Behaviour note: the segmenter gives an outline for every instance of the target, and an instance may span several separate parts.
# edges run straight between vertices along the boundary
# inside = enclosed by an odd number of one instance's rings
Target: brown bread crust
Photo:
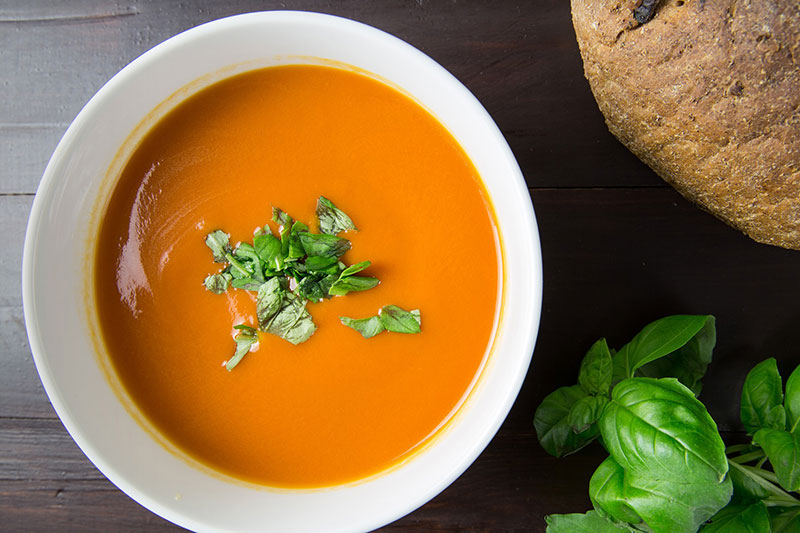
[[[652,20],[639,26],[632,16],[637,0],[571,0],[573,21],[587,79],[612,134],[682,194],[757,241],[800,250],[800,1],[788,0],[662,0]]]

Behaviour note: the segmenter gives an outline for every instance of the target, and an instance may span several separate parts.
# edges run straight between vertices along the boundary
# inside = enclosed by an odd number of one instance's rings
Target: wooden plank
[[[7,193],[34,193],[52,153],[68,125],[67,123],[28,123],[26,124],[12,124],[0,125],[0,178],[0,194]]]
[[[0,279],[0,417],[37,417],[54,418],[55,414],[43,390],[30,353],[23,318],[21,294],[21,270],[22,252],[25,230],[33,198],[29,196],[0,196]]]
[[[431,55],[470,88],[496,120],[518,158],[529,185],[540,187],[602,186],[607,185],[663,186],[662,182],[608,133],[585,80],[570,20],[568,2],[556,0],[520,4],[509,0],[493,3],[489,17],[486,4],[475,0],[454,5],[441,2],[365,2],[350,0],[334,3],[309,0],[292,4],[292,8],[326,12],[356,19],[393,33]],[[116,72],[140,54],[169,37],[198,24],[239,12],[286,7],[283,2],[239,2],[235,5],[205,0],[186,5],[148,2],[125,4],[98,1],[49,2],[22,2],[0,9],[0,72],[9,73],[3,82],[5,97],[0,102],[0,142],[3,127],[24,128],[26,124],[68,124],[91,96]],[[0,192],[33,192],[58,135],[52,130],[38,132],[32,128],[6,147],[13,163],[0,170]],[[30,147],[19,153],[20,142]]]
[[[21,272],[22,252],[28,217],[33,200],[33,196],[0,196],[0,248],[0,307],[21,307]]]

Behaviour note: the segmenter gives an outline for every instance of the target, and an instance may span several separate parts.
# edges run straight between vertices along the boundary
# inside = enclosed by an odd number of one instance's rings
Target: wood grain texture
[[[588,510],[587,481],[604,454],[596,445],[562,461],[550,457],[539,447],[530,422],[541,398],[557,386],[574,383],[579,362],[588,346],[601,335],[618,347],[652,319],[675,312],[714,313],[718,318],[719,343],[701,396],[723,429],[739,431],[736,401],[747,369],[763,358],[774,355],[784,376],[800,361],[795,347],[798,316],[800,254],[756,244],[682,199],[610,136],[584,79],[566,1],[554,0],[532,2],[304,0],[281,2],[191,0],[187,1],[16,0],[0,4],[0,164],[0,518],[0,531],[66,530],[159,531],[178,529],[144,509],[109,483],[82,454],[56,417],[37,377],[24,328],[19,280],[23,238],[32,197],[50,154],[63,131],[93,93],[127,62],[168,37],[201,23],[235,13],[280,8],[321,11],[357,19],[399,36],[432,56],[468,86],[487,108],[514,150],[531,190],[541,235],[545,278],[542,323],[533,362],[518,399],[497,437],[467,472],[428,504],[384,529],[390,531],[544,531],[544,514]]]

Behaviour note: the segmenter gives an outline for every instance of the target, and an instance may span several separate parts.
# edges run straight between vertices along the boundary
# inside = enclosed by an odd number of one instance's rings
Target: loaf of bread
[[[644,0],[595,0],[571,0],[573,21],[587,79],[612,134],[682,194],[757,241],[800,250],[800,0]],[[656,6],[650,21],[639,23],[642,7]]]

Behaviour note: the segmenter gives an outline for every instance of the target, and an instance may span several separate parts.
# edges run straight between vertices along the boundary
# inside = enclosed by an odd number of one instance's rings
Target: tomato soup
[[[296,65],[267,68],[234,76],[200,91],[173,109],[148,132],[126,163],[103,216],[95,257],[94,287],[101,333],[112,367],[132,401],[159,432],[190,457],[226,475],[264,485],[295,488],[331,486],[369,477],[402,461],[435,435],[455,412],[478,374],[491,343],[498,306],[499,245],[489,202],[477,172],[459,144],[435,118],[406,95],[367,76],[340,68]],[[307,304],[318,329],[307,342],[296,345],[262,332],[258,346],[230,373],[223,365],[234,353],[233,324],[257,324],[253,293],[231,289],[219,296],[204,289],[203,278],[219,269],[203,239],[218,228],[231,234],[231,242],[252,241],[254,228],[268,223],[274,205],[316,230],[315,201],[322,194],[350,216],[360,231],[343,234],[353,246],[342,258],[349,265],[369,258],[373,265],[364,273],[382,280],[376,288]],[[388,304],[422,311],[420,334],[384,333],[368,339],[340,323],[339,316],[366,317]]]

